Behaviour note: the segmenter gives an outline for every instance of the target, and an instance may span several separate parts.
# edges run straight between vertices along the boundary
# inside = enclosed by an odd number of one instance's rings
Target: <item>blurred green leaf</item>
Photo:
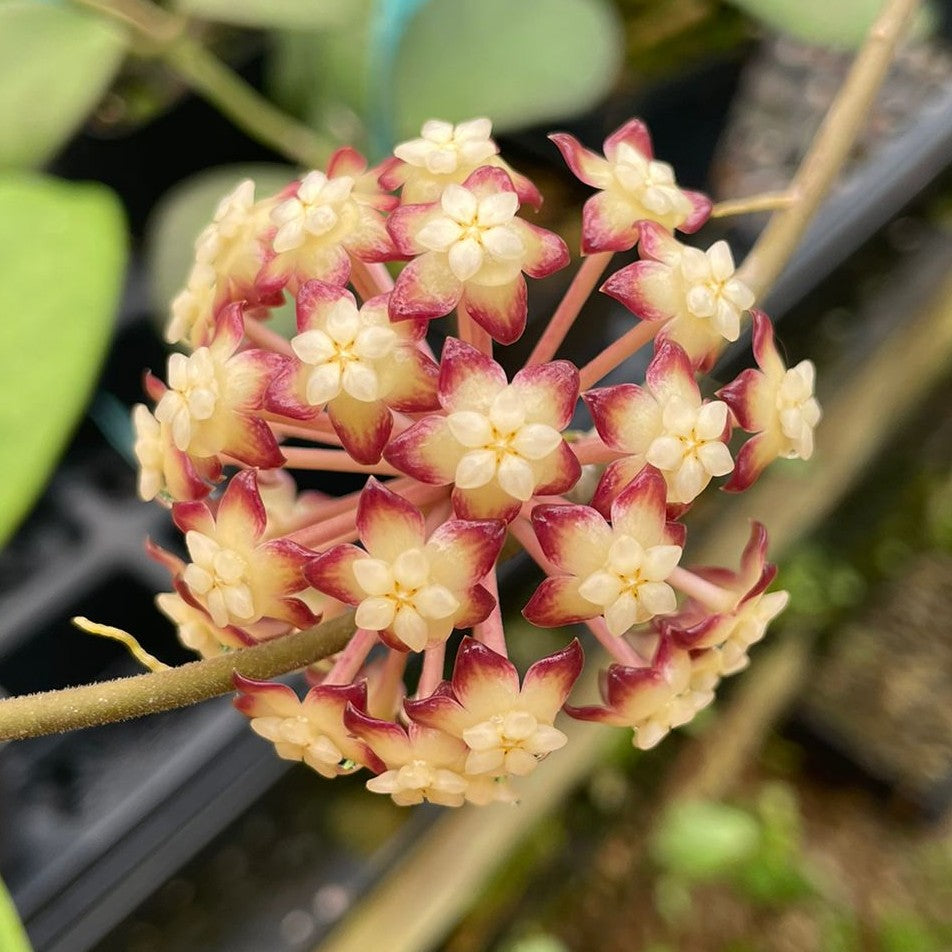
[[[225,166],[209,169],[190,177],[169,190],[157,205],[147,225],[146,254],[153,309],[162,330],[167,323],[170,301],[185,285],[194,260],[194,242],[198,235],[211,220],[219,201],[245,179],[252,178],[256,183],[256,197],[261,198],[276,193],[296,177],[297,173],[293,167],[277,164],[260,163],[254,164]],[[293,329],[293,308],[290,322]]]
[[[126,233],[122,211],[114,194],[100,185],[67,183],[33,173],[9,173],[0,177],[0,342],[0,468],[0,545],[10,534],[42,489],[82,409],[107,345],[122,284],[126,249]]]
[[[848,49],[859,48],[883,4],[882,0],[766,0],[732,0],[735,4],[770,27],[805,42]],[[921,11],[916,24],[917,29],[927,28],[931,20],[927,11]]]
[[[184,13],[201,18],[255,27],[312,30],[332,28],[348,22],[352,18],[354,10],[353,0],[176,0],[175,6]]]
[[[651,841],[651,853],[656,862],[670,873],[692,880],[713,879],[725,876],[740,863],[754,855],[760,843],[760,829],[757,820],[746,811],[724,804],[706,801],[686,801],[673,804],[665,813]]]
[[[106,20],[66,6],[14,0],[0,1],[0,168],[35,165],[49,159],[97,103],[120,65],[126,49],[125,33]]]
[[[32,948],[29,942],[15,907],[2,881],[0,881],[0,948],[5,952],[32,952]]]
[[[621,30],[613,6],[601,0],[534,0],[530,3],[514,3],[510,0],[430,0],[410,21],[398,49],[392,77],[394,130],[397,140],[417,135],[422,122],[432,117],[456,121],[482,115],[491,117],[497,131],[581,113],[609,91],[621,62]]]

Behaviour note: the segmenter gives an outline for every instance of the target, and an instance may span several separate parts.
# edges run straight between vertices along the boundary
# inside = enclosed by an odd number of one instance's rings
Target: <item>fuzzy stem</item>
[[[250,137],[308,168],[323,166],[333,148],[331,142],[279,110],[198,42],[184,33],[185,20],[146,0],[71,0],[77,4],[119,21],[132,28],[137,36],[151,45],[153,55],[157,55],[196,92],[211,103]]]
[[[580,389],[584,391],[589,389],[653,339],[662,326],[660,322],[642,321],[607,347],[597,356],[580,370]]]
[[[576,273],[569,287],[526,362],[526,366],[532,366],[552,359],[571,328],[594,287],[607,267],[614,253],[610,251],[596,253],[586,257]]]
[[[786,265],[816,211],[843,165],[860,130],[867,121],[874,98],[885,77],[896,47],[910,22],[919,0],[887,0],[881,10],[793,180],[789,190],[796,200],[791,206],[773,215],[738,272],[738,277],[750,287],[758,299],[762,298]]]
[[[496,568],[495,567],[482,579],[482,584],[495,599],[495,605],[489,616],[482,622],[474,626],[473,633],[475,638],[497,653],[504,657],[508,657],[497,581]]]
[[[445,641],[424,649],[422,668],[415,696],[419,699],[430,696],[443,678],[446,647]]]
[[[745,198],[722,201],[714,204],[709,217],[713,219],[765,211],[781,210],[791,207],[796,200],[795,194],[788,190],[756,194]]]
[[[161,671],[104,682],[0,700],[0,740],[28,738],[120,721],[190,705],[234,691],[233,675],[237,673],[249,678],[264,680],[304,667],[343,649],[355,630],[352,611],[316,626],[261,644]]]
[[[355,462],[348,453],[340,450],[305,447],[283,447],[282,452],[290,469],[300,469],[373,474],[380,475],[393,475],[400,472],[384,461],[373,464],[363,464]]]
[[[353,636],[335,661],[333,666],[324,679],[322,684],[347,684],[352,682],[366,659],[369,653],[378,640],[377,632],[358,628]]]

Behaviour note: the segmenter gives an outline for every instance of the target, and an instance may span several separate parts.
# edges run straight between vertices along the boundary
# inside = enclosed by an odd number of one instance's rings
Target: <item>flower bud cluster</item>
[[[719,680],[746,667],[749,650],[786,603],[786,592],[767,592],[776,570],[766,560],[766,531],[756,522],[738,569],[684,567],[685,513],[712,481],[728,478],[722,489],[742,491],[777,457],[810,457],[819,414],[809,360],[788,369],[778,354],[767,315],[752,311],[756,365],[713,394],[698,382],[755,303],[723,241],[705,249],[684,245],[672,233],[699,230],[712,207],[703,195],[679,187],[671,167],[655,158],[646,126],[633,119],[607,138],[602,157],[564,133],[551,136],[573,173],[596,190],[582,211],[583,270],[637,244],[641,259],[613,273],[602,286],[642,323],[585,368],[554,356],[594,281],[573,282],[524,367],[510,376],[494,357],[494,347],[518,341],[528,325],[528,279],[543,279],[571,261],[565,241],[525,218],[542,200],[534,185],[500,159],[488,119],[452,124],[433,120],[375,169],[348,147],[274,196],[256,199],[252,182],[241,182],[199,237],[187,286],[173,302],[167,337],[183,349],[170,357],[164,381],[147,374],[146,388],[155,408],[134,408],[140,495],[167,504],[184,538],[185,559],[149,545],[172,576],[173,590],[156,599],[186,645],[205,657],[278,637],[353,609],[356,631],[342,652],[307,672],[313,686],[303,700],[287,685],[237,678],[237,706],[283,758],[302,761],[327,778],[365,768],[375,774],[366,786],[402,804],[512,801],[518,779],[567,742],[557,714],[631,728],[636,747],[649,748],[712,701]],[[522,611],[538,627],[584,625],[610,656],[599,704],[566,704],[584,662],[579,639],[520,674],[509,660],[495,571],[508,537],[518,542],[547,575]],[[291,471],[365,474],[364,489],[336,497],[298,489]],[[643,381],[596,385],[654,336],[654,352]],[[286,338],[269,327],[268,315],[288,296],[296,303],[297,331]],[[403,677],[411,653],[422,653],[422,673],[409,697]],[[438,357],[426,337],[433,320],[452,322]],[[568,430],[583,406],[594,424],[588,433]],[[753,435],[734,454],[730,442],[740,429]]]

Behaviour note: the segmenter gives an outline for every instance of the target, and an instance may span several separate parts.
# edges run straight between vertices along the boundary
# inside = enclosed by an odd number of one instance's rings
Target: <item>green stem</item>
[[[0,740],[22,739],[121,721],[190,705],[234,691],[233,677],[236,672],[248,678],[268,679],[306,666],[341,651],[355,631],[353,613],[349,612],[308,629],[264,643],[169,669],[116,680],[0,700]]]
[[[71,0],[76,4],[118,21],[130,28],[138,39],[145,41],[151,54],[159,58],[188,85],[252,138],[307,168],[322,167],[333,148],[333,143],[278,109],[200,43],[185,33],[186,20],[146,0]]]

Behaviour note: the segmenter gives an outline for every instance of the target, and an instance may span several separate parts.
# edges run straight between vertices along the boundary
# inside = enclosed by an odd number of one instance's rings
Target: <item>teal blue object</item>
[[[389,153],[394,143],[394,106],[392,77],[400,44],[410,23],[416,14],[429,0],[377,0],[373,7],[370,38],[371,59],[370,142],[372,152],[377,158]]]

